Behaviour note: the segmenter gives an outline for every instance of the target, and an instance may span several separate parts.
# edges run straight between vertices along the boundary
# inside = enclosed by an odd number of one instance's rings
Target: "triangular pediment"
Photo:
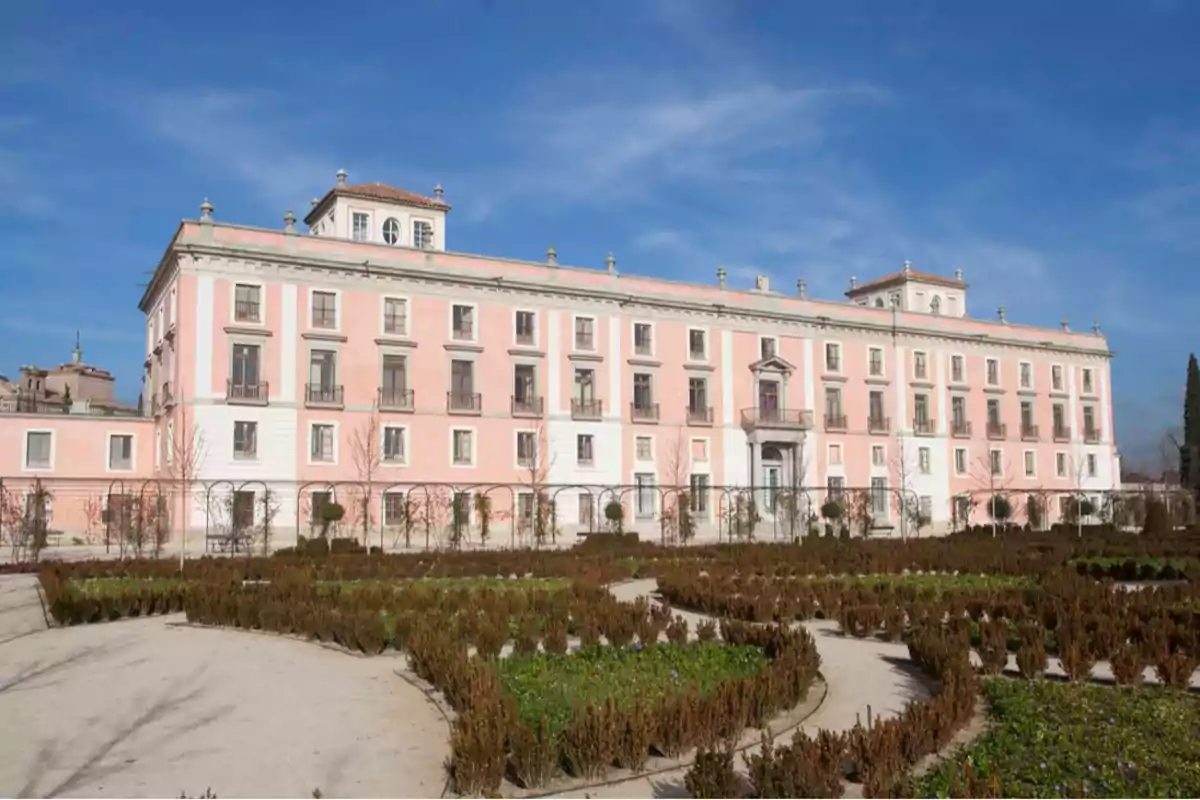
[[[777,355],[773,355],[762,359],[750,365],[750,369],[754,372],[770,371],[783,372],[789,374],[795,371],[795,367],[788,361]]]

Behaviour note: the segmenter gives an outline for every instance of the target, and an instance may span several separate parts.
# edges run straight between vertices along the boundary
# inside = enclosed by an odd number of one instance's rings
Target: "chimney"
[[[201,215],[199,220],[203,223],[212,223],[212,214],[214,210],[213,206],[207,198],[205,198],[200,207]]]
[[[546,263],[551,266],[558,266],[556,249],[552,246],[547,248],[546,257]]]
[[[726,284],[727,274],[726,269],[722,266],[718,266],[717,271],[717,277],[720,290],[721,289],[726,289]]]
[[[344,187],[346,184],[347,176],[347,172],[343,169],[339,169],[336,174],[337,184],[338,187]]]

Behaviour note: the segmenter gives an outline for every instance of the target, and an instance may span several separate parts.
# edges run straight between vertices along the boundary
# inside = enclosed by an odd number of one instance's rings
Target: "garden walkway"
[[[36,575],[26,574],[0,575],[0,644],[16,638],[48,629],[39,593],[39,581]]]
[[[911,699],[928,697],[928,689],[910,662],[906,645],[872,640],[853,639],[840,636],[837,622],[820,621],[803,624],[813,636],[821,657],[821,670],[827,682],[828,693],[820,708],[800,727],[810,733],[820,729],[849,730],[859,718],[866,722],[869,707],[872,715],[888,717],[897,715]],[[637,778],[617,784],[560,795],[573,798],[688,797],[683,781],[686,768],[653,776]],[[656,592],[656,580],[646,579],[613,586],[612,592],[619,600],[628,601]],[[703,614],[677,610],[689,623],[690,630],[707,617]],[[742,762],[740,754],[735,762],[742,772]],[[791,738],[790,732],[779,741],[783,744]]]
[[[394,674],[404,662],[397,656],[356,657],[295,639],[230,630],[184,627],[181,615],[54,629],[12,638],[5,630],[20,630],[32,624],[32,616],[0,610],[0,730],[0,796],[172,797],[201,795],[209,786],[218,797],[309,797],[315,788],[327,796],[392,797],[438,797],[442,792],[448,744],[446,723],[422,693]],[[0,586],[0,597],[7,597],[8,581]]]

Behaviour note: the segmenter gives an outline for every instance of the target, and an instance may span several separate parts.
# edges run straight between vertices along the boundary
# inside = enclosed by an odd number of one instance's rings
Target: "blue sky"
[[[905,258],[929,272],[966,271],[973,316],[992,318],[1003,303],[1012,322],[1054,325],[1064,316],[1082,330],[1098,318],[1114,349],[1118,435],[1127,461],[1153,454],[1163,428],[1179,424],[1184,371],[1200,295],[1200,55],[1200,4],[1145,0],[1101,2],[805,2],[454,0],[419,3],[228,3],[213,0],[193,4],[30,2],[6,10],[0,44],[0,291],[8,302],[0,320],[0,371],[66,360],[79,327],[88,361],[113,369],[127,398],[137,395],[143,333],[135,301],[176,226],[208,196],[221,220],[276,227],[289,207],[302,214],[344,166],[354,182],[376,180],[427,193],[440,181],[454,207],[447,232],[450,249],[538,259],[552,243],[563,263],[599,266],[611,250],[623,271],[711,281],[719,263],[742,285],[765,272],[785,291],[804,276],[813,295],[839,297],[852,274],[863,280],[896,269]]]

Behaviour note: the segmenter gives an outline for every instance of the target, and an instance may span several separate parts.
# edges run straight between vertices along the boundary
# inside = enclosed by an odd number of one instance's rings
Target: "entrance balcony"
[[[813,412],[809,410],[783,409],[768,407],[754,407],[741,410],[742,428],[747,431],[763,429],[803,431],[813,428]]]

